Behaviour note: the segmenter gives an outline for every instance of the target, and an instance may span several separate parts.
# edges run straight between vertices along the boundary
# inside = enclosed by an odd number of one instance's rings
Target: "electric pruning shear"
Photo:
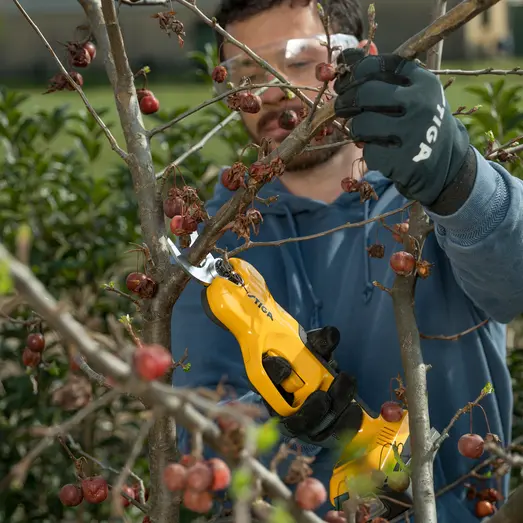
[[[239,258],[225,259],[208,254],[199,267],[190,263],[186,252],[182,253],[172,240],[168,238],[168,244],[174,258],[184,271],[203,285],[202,294],[202,305],[206,314],[214,323],[233,334],[239,344],[247,376],[251,384],[279,416],[285,417],[297,412],[310,394],[317,390],[327,391],[337,374],[326,361],[321,361],[308,347],[306,330],[274,300],[262,275],[249,263]],[[408,413],[406,409],[398,422],[388,422],[380,415],[374,414],[359,398],[354,400],[362,410],[361,427],[343,450],[342,457],[335,466],[330,482],[330,501],[340,511],[342,502],[349,498],[351,478],[369,476],[378,469],[387,476],[399,467],[392,445],[401,449],[401,457],[407,465],[410,459]],[[262,358],[267,355],[281,357],[288,361],[294,371],[281,385],[284,390],[294,395],[293,405],[289,404],[282,396],[264,369]],[[404,505],[388,503],[369,492],[368,501],[371,507],[372,517],[393,517],[405,511]],[[399,495],[387,490],[387,494],[409,504],[412,500],[408,491]],[[191,233],[191,246],[198,237],[198,233]],[[438,434],[433,428],[434,439]]]

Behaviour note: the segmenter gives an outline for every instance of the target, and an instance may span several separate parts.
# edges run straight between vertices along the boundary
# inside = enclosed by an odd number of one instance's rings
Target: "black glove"
[[[340,440],[349,436],[359,429],[362,421],[362,412],[360,407],[352,401],[356,393],[356,380],[341,371],[336,377],[327,392],[321,391],[315,391],[305,400],[302,406],[295,414],[280,419],[280,431],[285,435],[292,438],[296,438],[304,442],[328,448],[337,448]],[[336,370],[336,364],[332,359],[332,355],[340,340],[340,334],[337,328],[329,326],[306,332],[307,339],[306,345],[324,365],[329,365],[331,369]],[[284,358],[272,356],[263,356],[263,365],[270,378],[275,384],[282,395],[290,405],[293,401],[293,394],[285,391],[280,385],[291,373],[291,366]],[[271,415],[277,417],[277,413],[265,402]]]
[[[419,201],[429,207],[454,180],[470,154],[474,154],[470,147],[469,137],[463,124],[453,116],[445,97],[444,91],[438,77],[414,62],[392,54],[388,55],[364,56],[363,49],[346,49],[338,58],[338,62],[352,67],[348,72],[341,73],[333,86],[338,96],[335,101],[335,112],[338,117],[352,119],[350,126],[355,142],[363,143],[364,159],[369,169],[378,171],[394,182],[398,191],[407,198]]]

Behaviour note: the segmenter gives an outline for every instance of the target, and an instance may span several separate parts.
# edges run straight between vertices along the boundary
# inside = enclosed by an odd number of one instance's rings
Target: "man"
[[[451,113],[438,78],[412,62],[385,55],[363,57],[353,49],[346,49],[338,58],[353,66],[352,76],[343,74],[335,83],[337,116],[348,119],[357,144],[305,151],[289,163],[283,176],[262,188],[260,197],[279,196],[272,205],[256,204],[264,218],[256,241],[271,241],[316,234],[348,222],[356,222],[399,208],[411,199],[420,201],[436,226],[423,250],[423,258],[434,264],[432,274],[417,284],[415,310],[420,332],[426,335],[450,335],[470,329],[489,318],[488,323],[455,341],[422,338],[423,360],[432,367],[427,375],[431,425],[441,432],[459,409],[474,399],[489,381],[496,391],[482,401],[490,428],[506,444],[511,440],[512,384],[506,363],[506,324],[523,310],[523,222],[522,218],[523,184],[498,164],[487,162],[470,144],[463,126]],[[374,280],[389,288],[396,277],[388,262],[391,254],[402,248],[378,222],[363,227],[346,229],[310,240],[247,250],[240,256],[258,268],[277,302],[308,331],[326,327],[327,358],[333,353],[340,373],[329,393],[318,393],[298,416],[283,420],[282,432],[303,442],[303,452],[316,456],[313,474],[328,486],[336,455],[332,439],[355,424],[348,405],[355,392],[375,412],[391,397],[390,380],[403,372],[391,296],[372,285]],[[222,27],[281,71],[295,85],[319,85],[314,78],[315,36],[324,33],[315,2],[276,0],[223,0],[217,18]],[[207,319],[200,301],[201,285],[191,282],[175,305],[172,318],[172,353],[177,360],[187,347],[192,365],[190,372],[175,375],[176,386],[215,388],[223,376],[239,396],[260,402],[247,379],[238,344],[232,335]],[[460,436],[471,431],[484,437],[489,430],[480,409],[474,409],[474,417],[461,416],[433,461],[436,492],[465,474],[479,461],[463,457],[456,446]],[[302,104],[273,86],[262,94],[263,109],[255,114],[242,113],[242,121],[255,143],[268,136],[277,146],[289,134],[277,125],[282,112],[290,107],[298,111]],[[338,42],[347,34],[362,40],[362,20],[356,0],[331,0],[325,6]],[[474,501],[467,500],[463,482],[438,498],[438,518],[442,523],[475,522]],[[262,83],[270,79],[232,45],[219,40],[221,57],[231,76],[244,70],[254,83]],[[359,194],[342,192],[341,179],[361,176],[361,158],[369,168],[364,176],[380,198],[360,203]],[[233,194],[219,182],[207,209],[212,216]],[[276,382],[287,375],[284,362],[269,359],[266,370]],[[242,242],[227,231],[218,246],[231,250]],[[367,248],[376,243],[385,245],[384,258],[370,258]],[[319,143],[344,140],[337,131]],[[403,222],[407,216],[394,216],[387,224]],[[327,501],[317,512],[321,515],[332,508]],[[186,433],[182,433],[181,448],[188,449]],[[508,478],[503,479],[503,493],[507,495]],[[301,51],[311,52],[311,62]],[[480,486],[498,485],[484,481]]]

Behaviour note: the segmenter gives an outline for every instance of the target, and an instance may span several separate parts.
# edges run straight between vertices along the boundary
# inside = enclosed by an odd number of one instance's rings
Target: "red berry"
[[[40,353],[31,351],[30,349],[26,347],[23,352],[22,356],[22,360],[23,364],[27,367],[34,367],[38,366],[41,361],[41,355]]]
[[[150,517],[149,516],[145,516],[142,521],[142,523],[151,523]],[[131,0],[134,1],[136,0]]]
[[[327,500],[327,492],[323,484],[318,480],[312,477],[308,477],[297,485],[294,497],[298,506],[304,510],[315,510]]]
[[[132,272],[127,276],[126,281],[126,286],[129,291],[133,292],[137,292],[141,284],[147,279],[147,275],[143,273],[137,272]]]
[[[387,480],[388,487],[392,490],[399,492],[403,492],[409,488],[410,482],[410,477],[406,472],[402,471],[393,471],[388,475]]]
[[[81,484],[83,495],[86,501],[93,504],[97,504],[102,502],[106,500],[108,496],[108,486],[107,482],[103,477],[99,476],[94,476],[82,480]]]
[[[203,514],[208,512],[212,509],[213,500],[211,494],[208,492],[199,492],[189,489],[184,492],[183,499],[183,503],[185,507],[189,510],[194,512]]]
[[[390,259],[390,265],[394,272],[399,275],[406,276],[410,275],[414,270],[416,266],[416,262],[415,257],[411,254],[402,250],[397,252],[393,253]]]
[[[172,364],[172,357],[169,351],[163,346],[156,344],[151,344],[149,345],[143,345],[138,348],[137,349],[134,356],[134,366],[139,376],[143,379],[149,381],[163,377]]]
[[[83,499],[83,495],[82,490],[79,486],[71,484],[67,484],[62,487],[59,494],[59,498],[61,502],[64,506],[70,506],[72,507],[77,506],[81,503]]]
[[[26,341],[26,345],[28,349],[34,352],[43,352],[45,345],[45,341],[44,336],[40,333],[33,333],[28,336]]]
[[[458,441],[458,450],[462,456],[474,459],[481,457],[484,451],[484,441],[482,437],[477,434],[472,434],[471,433],[462,435]]]
[[[133,488],[127,485],[122,486],[122,491],[124,492],[133,499],[135,499],[135,492]],[[122,506],[127,507],[131,505],[131,501],[126,498],[121,494],[120,494]]]
[[[169,490],[174,491],[182,490],[185,488],[187,476],[187,469],[182,465],[178,463],[171,463],[165,467],[163,474],[163,480],[166,486]]]
[[[245,95],[241,97],[240,102],[240,110],[246,113],[254,114],[259,112],[261,109],[262,102],[259,96],[252,93],[245,93]]]
[[[212,77],[213,81],[219,83],[223,83],[227,77],[227,71],[225,67],[221,66],[216,66],[212,72]]]
[[[394,232],[393,233],[393,239],[399,243],[403,243],[403,239],[402,236],[407,233],[408,233],[409,229],[409,225],[408,220],[407,221],[399,224],[395,224],[393,227]]]
[[[231,480],[231,472],[227,464],[222,460],[218,458],[212,458],[208,461],[208,465],[210,466],[213,476],[211,488],[214,491],[218,491],[226,489],[229,485]]]
[[[159,110],[160,104],[157,98],[152,95],[146,95],[139,101],[140,109],[142,113],[147,115],[155,113]]]
[[[171,219],[170,226],[171,231],[174,235],[179,236],[185,234],[184,225],[184,217],[180,215],[176,215]]]
[[[327,63],[321,63],[316,65],[315,73],[316,79],[322,82],[328,82],[333,81],[336,75],[336,71],[335,67],[331,64]]]
[[[291,131],[299,124],[299,118],[296,112],[292,110],[285,110],[280,114],[278,122],[279,126],[283,129]]]
[[[94,43],[90,41],[87,41],[83,46],[83,47],[89,54],[91,58],[91,62],[92,61],[95,59],[97,50],[96,51],[96,47]]]
[[[163,203],[163,207],[164,213],[167,217],[172,219],[174,216],[182,214],[184,209],[184,203],[182,199],[178,197],[172,198],[170,197],[165,199]]]
[[[180,458],[180,462],[179,463],[183,466],[187,468],[190,467],[195,464],[198,460],[192,455],[188,454],[189,455],[184,455]]]
[[[370,46],[369,47],[369,55],[378,55],[378,51],[377,47],[374,42],[371,42]],[[366,46],[367,42],[367,40],[365,39],[361,41],[360,42],[358,46],[358,47],[363,48]]]
[[[403,413],[403,408],[398,403],[391,401],[387,401],[382,405],[380,413],[384,420],[390,423],[398,422],[402,419]]]
[[[188,469],[187,476],[187,488],[197,492],[202,492],[208,489],[212,485],[213,481],[213,472],[211,468],[206,464],[198,462]]]
[[[153,92],[149,90],[144,88],[140,89],[139,88],[136,92],[137,94],[138,100],[140,103],[142,99],[147,96],[153,96],[154,98]]]
[[[495,509],[491,502],[482,500],[477,502],[475,508],[475,513],[477,517],[482,518],[492,515],[495,511]]]

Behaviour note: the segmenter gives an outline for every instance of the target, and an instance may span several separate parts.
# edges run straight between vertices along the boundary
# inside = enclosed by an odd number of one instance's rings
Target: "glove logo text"
[[[418,154],[411,159],[417,163],[428,159],[432,153],[432,148],[429,146],[437,141],[445,111],[446,101],[442,85],[441,87],[442,101],[436,105],[437,114],[434,115],[432,121],[433,125],[429,127],[426,133],[425,142],[420,143]]]
[[[272,314],[265,306],[261,301],[259,298],[258,298],[253,294],[248,294],[248,298],[252,299],[258,307],[267,317],[271,319],[271,321],[274,321]]]

